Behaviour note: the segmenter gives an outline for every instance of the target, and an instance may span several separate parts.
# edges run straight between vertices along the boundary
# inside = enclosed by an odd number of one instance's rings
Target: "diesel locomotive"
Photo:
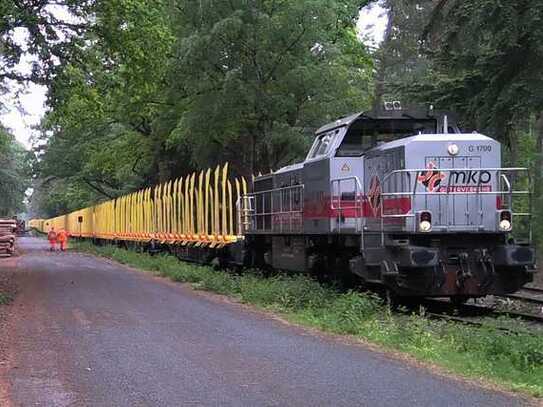
[[[243,179],[229,180],[226,167],[197,174],[51,220],[35,220],[30,224],[43,231],[53,226],[67,228],[73,236],[100,240],[131,241],[151,247],[166,247],[183,259],[300,272],[354,276],[369,286],[384,288],[395,295],[407,297],[449,297],[456,301],[493,294],[513,293],[533,279],[536,258],[531,239],[529,172],[523,168],[503,168],[500,142],[478,133],[462,133],[453,114],[432,110],[402,109],[399,102],[385,103],[385,108],[344,117],[319,129],[304,161],[252,179],[248,184]]]

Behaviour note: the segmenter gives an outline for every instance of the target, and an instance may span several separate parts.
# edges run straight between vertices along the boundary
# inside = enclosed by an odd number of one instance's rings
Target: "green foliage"
[[[239,171],[247,175],[260,171],[266,172],[299,157],[306,150],[308,137],[317,126],[350,111],[359,110],[368,104],[368,87],[371,65],[354,33],[354,23],[360,1],[258,1],[249,3],[240,0],[221,3],[209,1],[199,1],[199,7],[189,1],[183,3],[178,19],[178,40],[174,49],[176,61],[173,74],[177,80],[173,87],[174,95],[181,107],[190,106],[181,116],[171,141],[189,143],[194,150],[193,157],[199,165],[213,164],[226,156]]]
[[[168,27],[168,15],[165,2],[157,1],[151,6],[145,1],[120,0],[94,3],[91,15],[85,19],[90,25],[83,37],[87,46],[74,48],[74,56],[66,61],[64,68],[50,85],[49,102],[52,108],[42,124],[42,139],[46,144],[40,154],[40,163],[36,170],[38,177],[37,194],[46,199],[36,200],[36,212],[49,215],[58,214],[61,208],[73,209],[122,194],[157,181],[161,162],[169,162],[162,148],[162,137],[153,127],[162,106],[165,85],[164,77],[173,40]],[[82,199],[71,199],[74,194]],[[51,195],[50,190],[60,193]]]
[[[153,256],[108,246],[97,247],[87,243],[79,243],[79,249],[95,254],[105,256],[125,264],[163,276],[179,282],[191,283],[194,288],[229,295],[244,302],[275,311],[295,322],[340,334],[347,334],[407,353],[419,359],[436,363],[450,370],[469,377],[484,377],[511,389],[543,398],[543,336],[519,330],[519,335],[508,335],[497,329],[493,320],[481,328],[450,322],[429,320],[423,312],[407,316],[390,312],[377,297],[371,294],[352,291],[340,292],[331,287],[322,285],[307,276],[298,275],[294,276],[278,275],[267,278],[254,269],[241,274],[215,270],[209,267],[180,262],[173,256]],[[505,319],[501,322],[514,325],[512,321]]]
[[[0,292],[0,305],[6,305],[12,302],[13,299],[12,298],[9,294],[7,294]]]
[[[425,80],[430,63],[427,55],[421,52],[421,38],[435,4],[434,0],[421,0],[417,1],[407,0],[384,0],[382,5],[386,11],[388,20],[383,42],[374,54],[379,72],[376,79],[376,91],[383,94],[374,96],[383,100],[401,100],[405,105],[409,105],[413,96],[405,93],[404,88],[418,81]]]
[[[425,99],[445,108],[457,111],[465,120],[466,126],[486,131],[510,145],[514,130],[526,124],[531,114],[538,113],[543,109],[543,74],[539,67],[543,56],[543,3],[526,0],[507,1],[471,0],[466,1],[442,0],[434,10],[428,26],[429,35],[426,42],[426,49],[432,60],[432,65],[428,76],[413,89],[417,93],[422,92]]]
[[[0,5],[0,84],[8,79],[20,82],[32,81],[36,83],[46,84],[63,67],[59,63],[71,57],[75,45],[81,46],[80,35],[87,27],[87,23],[83,21],[90,13],[95,0],[45,0],[35,1],[1,0]],[[17,67],[26,52],[38,58],[39,63],[33,63],[30,72],[22,73]],[[20,43],[21,33],[29,37],[25,43]]]
[[[228,2],[181,0],[172,1],[114,0],[90,2],[81,16],[83,28],[67,45],[70,57],[63,58],[49,87],[49,112],[42,125],[42,140],[45,144],[38,153],[36,193],[43,199],[36,199],[36,212],[52,215],[62,208],[71,208],[82,203],[86,205],[204,167],[227,161],[236,173],[248,175],[280,166],[303,156],[315,128],[346,113],[368,107],[372,62],[355,35],[354,26],[360,1],[289,0],[281,2],[262,0],[249,3],[238,0]]]
[[[28,153],[24,149],[5,129],[0,126],[0,217],[12,216],[24,210],[24,203],[25,193],[30,184],[31,167],[30,166],[31,159]]]

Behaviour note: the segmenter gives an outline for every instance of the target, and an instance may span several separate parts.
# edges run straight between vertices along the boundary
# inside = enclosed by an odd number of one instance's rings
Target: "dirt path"
[[[55,254],[46,252],[43,240],[24,238],[21,243],[24,253],[12,266],[19,292],[3,327],[3,345],[6,358],[0,366],[1,405],[22,406],[397,406],[511,406],[523,404],[521,399],[482,389],[439,376],[363,348],[312,335],[302,329],[290,327],[234,304],[224,303],[196,293],[185,287],[139,273],[94,257],[75,253]],[[0,263],[0,273],[10,267]]]

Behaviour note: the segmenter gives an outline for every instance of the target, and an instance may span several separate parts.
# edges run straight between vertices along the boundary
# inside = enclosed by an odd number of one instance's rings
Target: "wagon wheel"
[[[471,297],[464,295],[456,295],[458,296],[454,296],[450,297],[450,300],[453,305],[458,308],[465,304],[469,299]]]
[[[392,310],[397,310],[400,304],[400,299],[396,293],[392,290],[389,288],[385,288],[384,293],[384,297],[385,305],[386,305]]]

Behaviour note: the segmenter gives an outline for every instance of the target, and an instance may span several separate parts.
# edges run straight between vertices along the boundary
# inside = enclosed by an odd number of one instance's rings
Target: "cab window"
[[[310,159],[325,155],[329,153],[335,141],[336,137],[340,130],[334,130],[322,134],[317,137],[309,153],[307,158]]]
[[[336,153],[337,157],[355,157],[363,155],[364,152],[384,142],[389,142],[393,140],[418,134],[431,134],[435,133],[437,124],[435,120],[431,119],[425,120],[397,119],[383,119],[379,120],[363,118],[353,123],[349,129]]]

